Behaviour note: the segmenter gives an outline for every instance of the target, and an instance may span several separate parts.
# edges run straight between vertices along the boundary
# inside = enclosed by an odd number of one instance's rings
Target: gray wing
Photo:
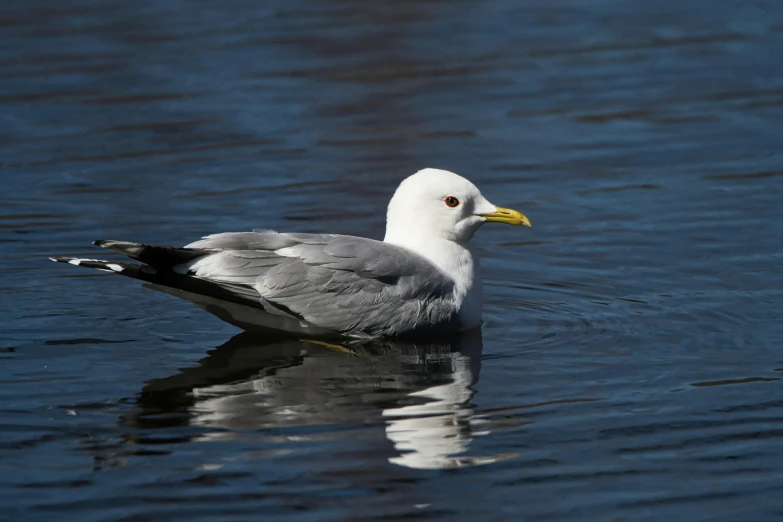
[[[350,236],[284,233],[260,231],[254,232],[216,234],[190,244],[185,248],[209,250],[213,253],[184,264],[181,269],[197,277],[217,282],[252,287],[269,303],[316,326],[343,333],[387,336],[411,333],[454,331],[459,327],[456,307],[453,300],[453,281],[425,258],[403,248],[370,239]]]

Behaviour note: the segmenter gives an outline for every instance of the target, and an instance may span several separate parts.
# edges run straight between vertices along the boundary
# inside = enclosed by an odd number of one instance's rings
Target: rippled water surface
[[[716,1],[617,2],[597,0],[363,2],[351,0],[245,2],[43,0],[3,3],[0,15],[0,519],[32,521],[401,520],[662,520],[763,521],[783,519],[783,156],[783,3]],[[182,301],[144,289],[129,279],[49,263],[47,255],[102,256],[89,242],[100,237],[182,245],[210,232],[264,227],[287,231],[328,231],[382,237],[385,204],[401,178],[427,165],[454,170],[472,179],[491,201],[526,212],[535,228],[485,227],[476,237],[485,270],[485,320],[481,335],[414,343],[372,343],[349,348],[245,334]]]

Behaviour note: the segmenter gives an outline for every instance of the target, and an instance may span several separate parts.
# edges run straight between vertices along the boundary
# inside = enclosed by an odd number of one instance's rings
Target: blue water
[[[144,521],[337,520],[765,521],[783,518],[783,269],[783,156],[783,2],[696,1],[622,2],[587,0],[367,2],[334,0],[187,2],[179,0],[6,2],[0,12],[0,520]],[[179,245],[213,232],[259,228],[383,237],[385,205],[400,179],[426,166],[451,169],[473,180],[492,202],[527,213],[535,228],[485,227],[476,235],[485,273],[485,322],[480,336],[412,344],[380,343],[345,350],[304,341],[249,336],[182,301],[144,289],[132,280],[51,263],[47,255],[105,256],[89,242],[100,237]]]

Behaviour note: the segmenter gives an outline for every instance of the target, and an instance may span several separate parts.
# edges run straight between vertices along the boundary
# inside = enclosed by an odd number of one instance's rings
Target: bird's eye
[[[445,204],[450,208],[455,208],[459,206],[460,202],[456,197],[452,196],[447,196],[444,200]]]

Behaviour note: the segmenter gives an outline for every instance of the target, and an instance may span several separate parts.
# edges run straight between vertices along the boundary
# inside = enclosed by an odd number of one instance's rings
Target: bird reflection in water
[[[377,341],[347,344],[288,338],[270,338],[251,333],[239,334],[214,350],[195,367],[183,369],[178,374],[150,382],[139,396],[140,410],[129,419],[140,428],[153,428],[160,418],[179,419],[178,424],[201,428],[197,440],[231,440],[253,430],[276,428],[335,425],[378,426],[377,434],[392,443],[394,450],[390,452],[388,442],[378,448],[390,462],[404,467],[423,469],[447,468],[490,463],[503,457],[469,457],[470,444],[476,436],[489,434],[489,423],[476,416],[471,402],[481,366],[482,338],[479,329],[454,337],[424,342]],[[296,440],[307,440],[307,436],[297,429]],[[324,430],[319,428],[316,437],[324,438]]]

